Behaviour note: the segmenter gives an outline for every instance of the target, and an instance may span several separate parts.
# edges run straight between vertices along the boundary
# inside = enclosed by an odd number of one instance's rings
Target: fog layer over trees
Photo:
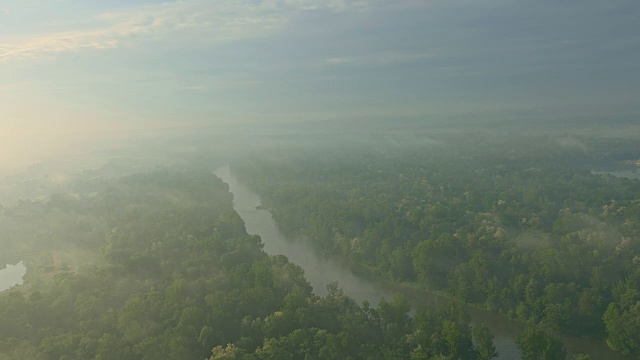
[[[403,123],[401,127],[375,126],[364,132],[357,124],[337,130],[330,126],[270,129],[229,129],[223,136],[204,130],[167,141],[167,137],[105,152],[111,157],[99,164],[78,166],[54,177],[46,164],[6,180],[22,194],[6,192],[0,214],[2,266],[23,260],[27,267],[24,284],[0,293],[0,359],[57,359],[491,359],[497,356],[490,331],[483,324],[471,324],[463,304],[474,305],[529,324],[516,341],[524,359],[566,359],[568,355],[558,335],[567,334],[605,340],[609,347],[625,355],[639,356],[640,225],[639,180],[606,175],[612,171],[635,172],[637,128],[627,126],[620,132],[572,126],[530,129],[512,125],[481,129]],[[338,283],[330,285],[326,297],[315,296],[300,267],[281,255],[266,255],[259,236],[247,234],[227,186],[210,171],[226,163],[242,182],[258,192],[282,230],[306,235],[320,252],[340,254],[386,280],[445,295],[454,300],[438,310],[419,309],[410,317],[411,306],[402,296],[360,305],[345,295]]]

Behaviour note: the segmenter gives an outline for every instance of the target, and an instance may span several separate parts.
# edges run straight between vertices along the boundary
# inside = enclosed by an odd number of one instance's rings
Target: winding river
[[[402,293],[412,304],[415,308],[426,307],[435,308],[441,303],[451,301],[443,297],[421,290],[417,290],[382,280],[374,276],[354,272],[352,264],[342,257],[320,254],[305,237],[291,237],[282,233],[268,211],[255,209],[261,202],[260,197],[238,182],[227,166],[216,170],[215,174],[228,184],[234,196],[234,208],[244,221],[248,233],[260,235],[264,244],[264,249],[269,255],[282,254],[303,268],[307,279],[313,287],[315,293],[322,296],[326,294],[326,284],[337,281],[345,294],[353,298],[358,302],[367,301],[373,305],[377,304],[382,297],[390,301],[396,293]],[[524,327],[521,323],[507,319],[494,313],[471,308],[467,308],[473,321],[486,323],[495,336],[494,342],[500,355],[499,359],[512,360],[520,359],[521,355],[515,344],[515,339]],[[562,340],[570,353],[581,353],[590,354],[592,359],[621,360],[629,359],[608,349],[604,342],[567,336],[562,336]]]

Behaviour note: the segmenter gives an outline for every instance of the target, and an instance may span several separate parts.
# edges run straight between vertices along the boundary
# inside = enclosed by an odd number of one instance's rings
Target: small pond
[[[6,290],[14,286],[19,285],[23,283],[23,277],[26,273],[26,267],[22,261],[21,261],[14,265],[8,264],[4,268],[0,270],[0,291]]]

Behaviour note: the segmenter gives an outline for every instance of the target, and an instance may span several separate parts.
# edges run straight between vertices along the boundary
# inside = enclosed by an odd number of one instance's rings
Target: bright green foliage
[[[640,356],[640,345],[637,340],[640,336],[640,300],[636,304],[622,311],[614,304],[610,304],[604,315],[604,320],[607,328],[608,336],[607,341],[610,346],[626,355]]]
[[[516,342],[522,353],[522,360],[566,360],[566,351],[560,340],[554,336],[537,327],[532,327],[527,328],[518,338]]]
[[[468,316],[461,306],[453,304],[449,304],[436,313],[426,310],[421,311],[417,313],[415,318],[416,328],[415,336],[418,347],[418,353],[427,358],[431,358],[438,355],[443,355],[453,359],[470,360],[475,360],[480,355],[478,349],[473,344],[473,338]]]
[[[616,301],[609,305],[603,317],[608,335],[607,342],[613,348],[627,355],[639,357],[640,355],[640,267],[636,271],[623,282],[618,283],[614,290],[614,297]]]
[[[473,326],[472,330],[473,338],[477,348],[478,356],[478,360],[490,360],[498,357],[498,353],[493,342],[494,337],[486,325],[481,324],[479,325]]]

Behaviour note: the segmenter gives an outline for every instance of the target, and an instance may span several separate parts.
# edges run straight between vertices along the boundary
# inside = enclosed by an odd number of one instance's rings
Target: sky
[[[94,132],[240,123],[262,123],[380,118],[393,120],[405,117],[430,119],[503,117],[527,119],[597,115],[605,121],[609,117],[640,114],[640,3],[636,0],[287,0],[179,0],[175,1],[129,0],[0,0],[0,163],[63,145],[70,139],[83,138]]]

